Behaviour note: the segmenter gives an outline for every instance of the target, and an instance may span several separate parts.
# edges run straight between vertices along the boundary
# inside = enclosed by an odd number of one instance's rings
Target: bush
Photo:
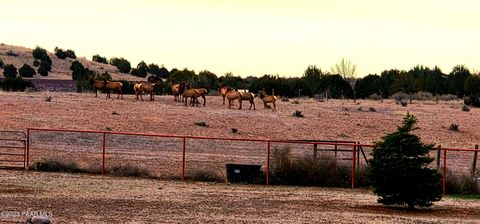
[[[452,131],[459,131],[459,125],[454,123],[452,123],[451,125],[450,123],[449,130]]]
[[[466,174],[459,174],[454,172],[450,170],[447,170],[446,183],[446,189],[445,193],[448,194],[479,194],[480,190],[476,179],[470,175]]]
[[[415,206],[426,207],[431,206],[433,201],[439,201],[442,195],[441,182],[441,175],[427,166],[434,160],[427,154],[433,149],[433,145],[429,144],[423,144],[417,136],[410,133],[414,129],[414,125],[417,121],[415,117],[407,113],[404,118],[403,125],[398,127],[396,131],[383,137],[381,141],[376,143],[373,149],[373,157],[370,161],[369,175],[374,188],[374,193],[379,196],[378,202],[387,205],[407,205],[409,209],[414,209]]]
[[[22,77],[32,78],[32,77],[37,74],[36,73],[34,69],[28,65],[26,64],[24,64],[19,70],[19,75]]]
[[[456,95],[450,94],[443,94],[445,95],[440,95],[439,98],[439,100],[448,101],[458,100],[460,98]]]
[[[51,66],[47,63],[43,61],[40,64],[40,65],[38,69],[38,73],[42,76],[48,76],[48,72],[51,70]]]
[[[480,107],[480,97],[477,95],[472,95],[464,97],[464,104],[468,106],[479,107]]]
[[[40,60],[43,56],[47,55],[48,57],[47,51],[44,49],[38,46],[33,50],[32,54],[35,59],[39,59]]]
[[[40,61],[38,60],[34,60],[33,65],[34,67],[38,67],[40,65]]]
[[[123,58],[115,58],[115,57],[110,59],[110,64],[117,67],[118,68],[120,72],[125,73],[129,73],[131,69],[131,65],[129,61]]]
[[[6,79],[1,83],[1,87],[3,90],[14,91],[24,91],[28,88],[32,88],[34,87],[33,83],[29,80],[23,80],[23,78],[21,77],[18,77],[14,78],[10,78]]]
[[[66,59],[67,57],[66,53],[63,51],[64,50],[57,47],[55,47],[54,52],[55,50],[55,54],[58,58],[62,59]]]
[[[224,182],[224,179],[215,172],[210,170],[196,169],[198,170],[195,170],[189,175],[191,179],[196,181],[215,182]]]
[[[371,94],[369,97],[370,100],[374,100],[377,101],[381,99],[382,97],[380,95],[376,94]]]
[[[71,59],[76,59],[76,56],[74,51],[69,49],[65,51],[65,52],[66,57],[73,58]]]
[[[271,184],[278,184],[297,185],[306,186],[320,186],[343,187],[348,187],[351,183],[350,175],[352,167],[340,165],[335,158],[327,157],[322,157],[315,159],[311,156],[304,156],[303,158],[295,159],[291,159],[291,152],[290,148],[283,148],[279,149],[275,148],[272,154],[273,158],[271,167]]]
[[[419,91],[421,92],[417,92],[412,95],[412,100],[417,100],[422,101],[429,100],[433,100],[433,95],[431,93],[427,92]]]
[[[304,117],[304,114],[303,116],[302,111],[300,111],[296,110],[292,115],[294,117]]]
[[[108,64],[108,62],[106,58],[105,57],[101,57],[101,56],[97,54],[92,56],[92,61],[99,62],[99,63]]]
[[[33,163],[30,167],[30,169],[38,171],[53,172],[60,172],[81,173],[86,173],[86,170],[82,169],[76,162],[62,159],[42,159],[41,161],[37,161]]]
[[[17,75],[18,74],[17,69],[13,64],[8,64],[4,66],[4,70],[3,72],[5,79],[14,79]]]
[[[470,111],[470,108],[466,105],[464,103],[461,109],[462,111],[466,112]]]
[[[395,100],[397,102],[401,102],[403,100],[407,100],[411,97],[407,94],[402,92],[398,92],[390,96],[390,98]]]
[[[117,165],[113,166],[106,170],[107,173],[114,176],[131,177],[155,177],[148,169],[142,168],[129,164],[123,164],[121,165]]]

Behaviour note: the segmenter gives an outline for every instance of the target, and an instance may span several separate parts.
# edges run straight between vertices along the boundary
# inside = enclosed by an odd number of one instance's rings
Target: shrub
[[[376,143],[373,149],[373,157],[370,161],[369,175],[374,188],[374,193],[379,196],[378,202],[387,205],[407,205],[409,209],[414,209],[415,206],[426,207],[431,206],[433,201],[440,201],[442,192],[441,185],[441,175],[427,166],[434,160],[427,154],[433,149],[433,145],[429,144],[423,144],[417,136],[410,133],[414,129],[414,125],[417,121],[415,117],[407,113],[403,121],[403,125],[398,127],[396,131],[383,137],[381,141]]]
[[[450,123],[449,130],[452,131],[459,131],[459,125],[454,123],[452,123],[451,125]]]
[[[376,112],[376,109],[372,107],[369,107],[369,112]]]
[[[283,148],[279,149],[275,148],[273,151],[272,168],[271,183],[274,184],[300,185],[305,186],[320,186],[343,187],[349,186],[351,181],[350,177],[351,167],[340,165],[335,158],[329,157],[321,157],[315,160],[312,156],[307,156],[297,159],[292,159],[290,148]]]
[[[371,94],[369,97],[370,100],[374,100],[377,101],[381,99],[381,96],[377,94]]]
[[[66,53],[63,51],[64,50],[57,47],[55,47],[54,52],[55,50],[55,54],[58,58],[62,59],[66,59],[67,57]]]
[[[440,94],[439,99],[445,101],[450,101],[457,100],[460,98],[456,95],[450,94],[443,94],[445,95],[441,95]]]
[[[216,172],[209,170],[199,169],[195,169],[190,176],[191,179],[197,181],[216,182],[224,182],[224,178],[223,178],[216,173]]]
[[[461,110],[466,112],[470,111],[470,108],[466,105],[464,103],[461,109]]]
[[[203,121],[198,121],[200,122],[194,122],[195,125],[203,127],[208,127],[208,124],[207,123]]]
[[[70,69],[72,72],[72,80],[79,80],[84,79],[84,78],[86,74],[85,68],[82,64],[82,63],[76,60],[77,61],[73,61],[70,67]]]
[[[303,116],[302,111],[300,111],[296,110],[292,115],[294,117],[304,117],[304,114]]]
[[[5,79],[14,79],[17,75],[18,74],[17,69],[13,64],[8,64],[4,66],[4,70],[3,72]]]
[[[129,73],[131,69],[131,65],[129,61],[123,58],[115,58],[115,57],[110,59],[110,64],[117,67],[118,68],[120,72],[125,73]]]
[[[34,60],[33,65],[34,67],[38,67],[40,65],[40,61],[38,60]]]
[[[480,97],[477,95],[472,95],[464,97],[464,104],[470,106],[476,107],[480,107]]]
[[[48,72],[51,70],[51,66],[47,63],[43,61],[40,64],[40,65],[38,69],[38,73],[42,76],[48,76]]]
[[[106,58],[101,56],[97,54],[92,56],[92,61],[99,62],[99,63],[108,64],[108,62]]]
[[[400,101],[401,106],[406,107],[408,105],[408,101],[405,99],[404,99]]]
[[[389,97],[393,99],[397,102],[401,102],[403,100],[407,100],[411,97],[407,94],[402,92],[398,92],[394,94]]]
[[[66,57],[73,58],[71,59],[76,59],[76,56],[74,51],[69,49],[65,51],[65,52]]]
[[[417,92],[413,94],[411,98],[413,99],[411,100],[417,100],[422,101],[429,100],[433,100],[433,96],[430,92],[426,92],[420,91],[421,92]]]
[[[48,55],[46,50],[38,46],[33,50],[32,54],[35,59],[39,59],[39,60],[45,55],[49,56]]]
[[[39,161],[34,162],[30,167],[30,169],[39,171],[52,172],[62,172],[81,173],[85,173],[86,171],[79,166],[76,162],[69,160],[59,159],[53,158],[55,159],[43,159]]]
[[[446,183],[446,188],[445,193],[448,194],[479,194],[480,192],[480,191],[477,180],[473,177],[471,175],[465,174],[460,173],[460,174],[454,172],[450,170],[447,170]]]
[[[19,75],[22,77],[32,78],[32,77],[37,74],[36,73],[34,69],[28,65],[26,64],[24,64],[19,70]]]
[[[129,164],[123,164],[121,165],[117,165],[113,166],[106,170],[107,173],[114,176],[131,177],[155,177],[148,169],[142,168]]]
[[[3,81],[1,86],[3,90],[14,91],[24,91],[28,88],[30,88],[34,87],[33,83],[29,80],[23,80],[23,78],[21,77],[17,77],[13,78],[10,78],[6,79]]]

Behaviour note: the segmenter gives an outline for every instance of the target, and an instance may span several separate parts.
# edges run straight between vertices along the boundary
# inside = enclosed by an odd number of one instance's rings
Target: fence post
[[[270,161],[270,141],[267,141],[267,152],[266,169],[266,175],[265,184],[268,185],[269,185],[269,177]]]
[[[26,142],[26,146],[24,158],[24,169],[27,170],[28,170],[29,164],[29,157],[30,141],[30,130],[28,127],[27,129]]]
[[[186,139],[187,138],[183,137],[183,141],[182,154],[182,167],[181,180],[183,181],[185,178],[185,159],[186,143]]]
[[[356,159],[357,161],[357,169],[360,168],[360,147],[358,146],[360,143],[361,142],[357,142],[355,146],[357,153]]]
[[[447,161],[446,159],[447,151],[446,149],[442,149],[444,150],[443,165],[443,176],[442,174],[443,178],[442,182],[443,188],[443,194],[445,194],[446,188],[446,171]]]
[[[440,167],[441,151],[441,145],[439,145],[437,149],[436,162],[436,166],[437,172],[440,172]]]
[[[475,147],[473,162],[472,163],[471,176],[474,177],[476,172],[476,166],[477,162],[478,150],[477,152],[478,148],[478,144],[476,144]]]
[[[313,154],[314,160],[315,162],[317,158],[318,146],[315,142],[314,146],[313,150],[314,150]]]
[[[354,189],[355,183],[355,179],[356,167],[355,169],[356,161],[356,145],[357,144],[353,145],[352,154],[353,155],[352,160],[352,165],[351,182],[351,188]]]
[[[104,175],[105,173],[105,153],[106,149],[105,151],[106,145],[106,132],[103,132],[102,139],[102,157],[101,174]]]

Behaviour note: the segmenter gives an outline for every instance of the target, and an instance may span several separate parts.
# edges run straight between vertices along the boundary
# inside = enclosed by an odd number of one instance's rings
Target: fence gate
[[[25,169],[26,167],[26,149],[27,151],[26,142],[26,134],[21,131],[0,131],[0,168],[4,168]]]

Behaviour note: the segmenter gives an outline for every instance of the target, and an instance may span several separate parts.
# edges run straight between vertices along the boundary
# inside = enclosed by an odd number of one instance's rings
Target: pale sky
[[[105,57],[125,57],[135,67],[139,61],[164,65],[168,70],[188,68],[197,71],[208,70],[220,76],[228,72],[244,77],[251,75],[277,74],[284,77],[301,76],[308,65],[315,65],[326,72],[343,58],[349,59],[357,65],[359,77],[395,68],[407,70],[418,64],[431,67],[438,65],[444,73],[449,73],[455,65],[462,64],[477,71],[480,67],[480,1],[476,0],[293,0],[246,0],[242,1],[200,0],[84,0],[80,1],[66,0],[0,0],[0,42],[32,48],[38,45],[50,51],[57,47],[74,50],[78,56],[90,58],[97,53]]]

